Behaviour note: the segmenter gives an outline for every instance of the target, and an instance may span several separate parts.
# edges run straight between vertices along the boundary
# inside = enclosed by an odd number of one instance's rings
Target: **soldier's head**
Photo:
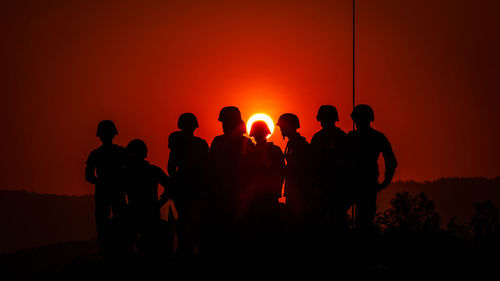
[[[323,128],[335,126],[335,122],[339,121],[338,111],[337,110],[334,106],[330,105],[322,105],[319,109],[316,118],[321,124]]]
[[[184,113],[179,116],[179,117],[177,125],[180,130],[184,132],[192,133],[199,127],[197,119],[195,115],[191,113]]]
[[[128,162],[142,162],[147,156],[147,147],[144,141],[143,141],[139,139],[135,139],[131,141],[130,141],[126,148],[125,147]]]
[[[244,134],[246,131],[245,124],[243,120],[242,119],[240,111],[237,107],[232,106],[229,106],[222,108],[219,114],[219,116],[218,121],[222,122],[223,132],[226,133],[230,133],[235,131],[236,130],[241,133]]]
[[[280,116],[276,125],[280,127],[281,135],[282,133],[283,138],[288,137],[296,133],[298,128],[300,128],[300,125],[298,117],[294,114],[290,113],[285,113]]]
[[[103,143],[108,143],[112,142],[113,138],[118,134],[118,132],[114,123],[110,120],[101,120],[98,125],[96,136],[100,138]]]
[[[259,121],[256,121],[252,124],[250,132],[250,136],[254,138],[257,143],[259,143],[266,142],[267,138],[267,136],[272,133],[271,132],[266,122],[262,120],[257,120]]]
[[[357,128],[360,129],[370,127],[370,123],[374,121],[374,112],[372,108],[368,105],[364,104],[363,104],[356,105],[351,114],[351,118],[355,123]]]

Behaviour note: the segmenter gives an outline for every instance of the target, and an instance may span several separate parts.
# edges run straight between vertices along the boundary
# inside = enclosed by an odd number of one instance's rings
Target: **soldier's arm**
[[[160,197],[159,202],[160,207],[166,204],[170,196],[169,195],[169,191],[172,187],[172,185],[170,179],[166,173],[160,168],[158,168],[158,175],[159,183],[163,188],[163,192]]]
[[[170,151],[169,156],[167,167],[168,174],[171,176],[172,176],[176,173],[177,169],[177,157],[175,151]]]
[[[285,178],[285,167],[286,165],[284,155],[280,148],[277,148],[276,151],[276,157],[277,161],[276,162],[278,174],[279,184],[281,185],[283,182]]]
[[[85,177],[86,181],[94,185],[98,183],[98,179],[95,174],[96,165],[95,164],[95,159],[94,153],[91,153],[86,163],[85,173]]]
[[[384,137],[384,139],[382,148],[382,154],[384,158],[385,168],[385,173],[384,180],[381,184],[380,189],[384,189],[385,188],[389,185],[393,178],[397,165],[397,161],[391,145],[389,141]]]
[[[170,151],[167,166],[167,171],[170,176],[173,176],[176,172],[177,165],[176,144],[179,141],[176,141],[176,137],[175,137],[178,133],[179,132],[174,132],[169,135],[168,142],[168,147]]]

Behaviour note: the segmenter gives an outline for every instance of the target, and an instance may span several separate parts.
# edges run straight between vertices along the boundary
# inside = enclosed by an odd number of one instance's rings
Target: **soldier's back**
[[[262,145],[257,145],[245,158],[245,165],[244,169],[247,176],[245,180],[249,185],[253,186],[257,189],[261,189],[259,193],[265,196],[271,196],[277,199],[281,194],[281,185],[283,180],[285,164],[283,153],[279,147],[270,142]]]
[[[310,167],[310,158],[311,156],[310,145],[304,137],[300,136],[295,139],[288,141],[286,149],[284,155],[287,163],[286,167],[287,179],[299,177],[304,177],[308,174]]]
[[[391,147],[390,144],[384,134],[372,128],[364,130],[356,130],[349,132],[348,137],[350,152],[352,156],[352,163],[354,168],[354,172],[359,175],[378,177],[379,172],[378,169],[378,159],[381,153]]]
[[[318,175],[323,178],[337,172],[342,173],[343,168],[347,165],[346,155],[347,135],[344,131],[336,127],[326,128],[319,131],[314,135],[311,141],[311,148],[313,155],[313,165],[315,168]]]
[[[220,185],[233,185],[236,178],[239,174],[239,170],[241,167],[241,161],[244,156],[254,148],[253,142],[248,138],[242,135],[233,135],[226,134],[215,137],[210,147],[209,158],[210,156],[210,168],[213,170],[216,182]]]
[[[96,171],[96,176],[98,177],[100,185],[110,184],[114,183],[121,174],[121,170],[123,167],[125,159],[125,151],[124,147],[114,144],[110,146],[106,146],[102,145],[98,148],[92,151],[88,159],[87,164],[95,166]]]

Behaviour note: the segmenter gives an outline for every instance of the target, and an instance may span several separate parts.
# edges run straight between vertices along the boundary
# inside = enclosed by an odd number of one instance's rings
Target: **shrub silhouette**
[[[393,231],[418,232],[436,232],[440,230],[440,226],[441,218],[435,209],[434,202],[428,198],[424,193],[420,193],[417,195],[412,195],[407,192],[397,193],[390,203],[392,207],[377,215],[375,222],[381,232]]]
[[[499,210],[493,203],[489,200],[482,203],[475,203],[475,213],[471,220],[471,225],[474,237],[474,241],[476,242],[476,246],[481,247],[485,247],[498,246],[500,233],[500,229]]]

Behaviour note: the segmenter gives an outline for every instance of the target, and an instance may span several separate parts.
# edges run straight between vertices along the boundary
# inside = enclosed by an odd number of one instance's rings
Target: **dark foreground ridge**
[[[66,242],[83,241],[89,241],[95,238],[95,223],[92,217],[94,207],[93,196],[68,196],[49,194],[41,194],[23,191],[14,191],[0,190],[0,225],[4,226],[0,236],[0,254],[11,254],[18,251]],[[500,177],[491,179],[485,178],[443,178],[428,182],[400,181],[395,182],[378,198],[378,214],[390,208],[390,201],[398,193],[408,192],[413,195],[423,192],[431,200],[435,202],[436,209],[442,218],[441,222],[444,226],[455,216],[462,221],[470,221],[475,209],[475,203],[491,200],[496,206],[500,206]],[[167,208],[163,207],[162,211],[163,217],[167,217]],[[45,227],[49,223],[61,227]]]
[[[376,221],[377,233],[372,238],[370,251],[363,247],[354,233],[350,233],[340,240],[332,240],[327,237],[316,237],[304,245],[288,245],[277,252],[278,247],[250,256],[239,256],[239,251],[244,245],[235,245],[235,250],[229,257],[207,258],[202,255],[184,258],[173,255],[166,256],[152,267],[145,268],[136,263],[129,267],[117,269],[114,273],[105,268],[99,255],[96,241],[92,240],[54,244],[20,251],[10,254],[5,254],[0,257],[1,271],[7,275],[56,276],[84,276],[93,277],[103,274],[114,274],[118,272],[141,275],[146,274],[163,274],[199,277],[216,276],[244,276],[250,274],[265,274],[284,275],[297,273],[326,274],[356,278],[364,277],[394,280],[436,277],[448,278],[455,277],[465,277],[476,278],[496,273],[496,266],[500,260],[497,254],[500,249],[500,224],[498,208],[490,201],[474,204],[472,213],[467,218],[443,220],[438,212],[439,206],[424,194],[418,192],[431,188],[438,188],[443,193],[454,191],[457,198],[466,198],[465,194],[473,194],[479,198],[486,196],[497,203],[500,195],[488,193],[498,189],[499,179],[443,179],[425,183],[403,182],[395,183],[394,187],[399,189],[406,185],[411,193],[397,193],[392,199],[389,207],[379,211]],[[32,200],[37,197],[45,199],[46,195],[40,195],[23,192],[2,192],[1,199],[9,197],[4,195],[25,195]],[[69,201],[88,197],[52,196]],[[73,206],[68,202],[63,206]],[[416,191],[415,186],[423,187]],[[40,233],[34,229],[32,233]],[[451,183],[461,187],[454,187]]]

